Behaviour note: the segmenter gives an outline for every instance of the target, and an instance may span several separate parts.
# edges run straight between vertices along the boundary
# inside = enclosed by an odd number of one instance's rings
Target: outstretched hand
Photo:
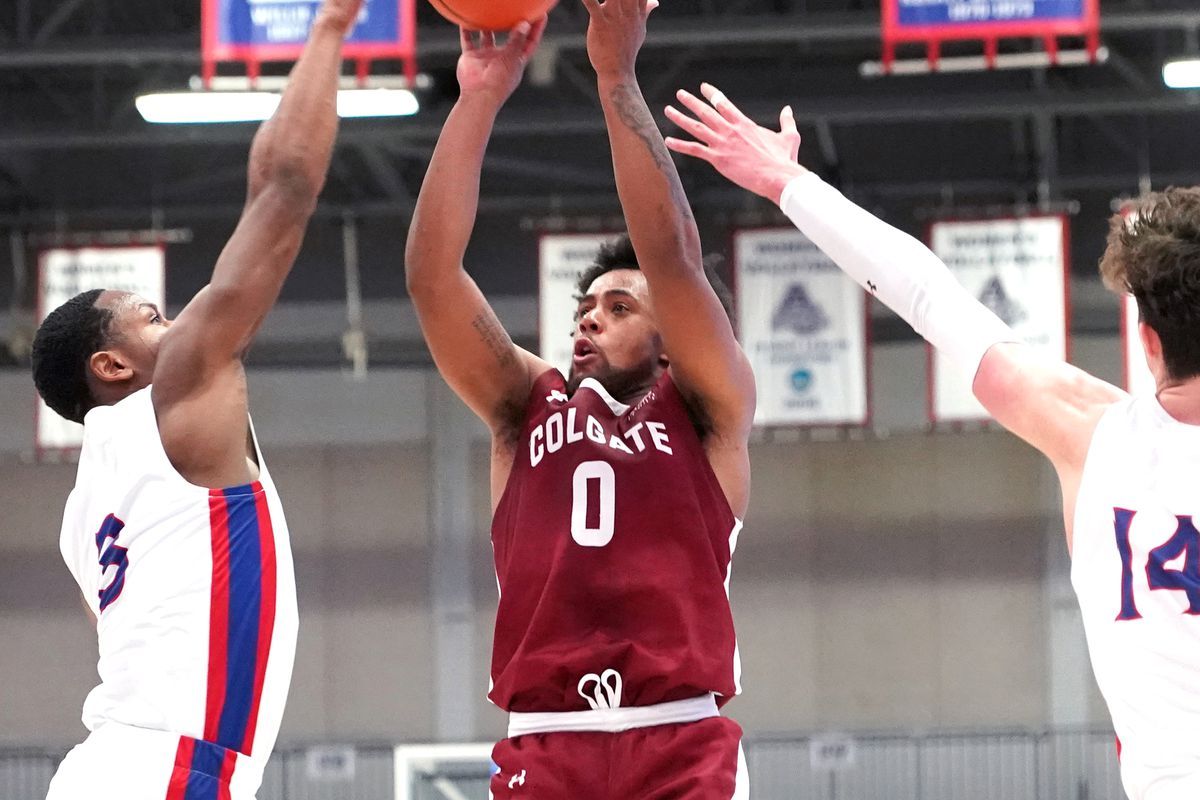
[[[778,203],[785,187],[794,178],[807,171],[797,163],[801,139],[791,107],[785,107],[780,116],[780,131],[776,132],[755,123],[714,86],[705,83],[700,90],[707,102],[684,90],[677,92],[678,100],[694,114],[694,118],[669,105],[666,110],[667,117],[698,141],[687,141],[671,137],[666,138],[666,146],[674,152],[708,161],[722,175],[739,186]]]
[[[599,76],[623,75],[632,73],[638,53],[645,40],[647,23],[650,14],[660,5],[658,0],[581,0],[591,17],[587,34],[587,49],[592,65]]]
[[[495,32],[460,29],[462,53],[456,70],[462,96],[486,95],[498,104],[503,104],[520,84],[526,65],[540,43],[547,21],[544,17],[534,23],[520,22],[509,34],[505,45],[498,45]]]

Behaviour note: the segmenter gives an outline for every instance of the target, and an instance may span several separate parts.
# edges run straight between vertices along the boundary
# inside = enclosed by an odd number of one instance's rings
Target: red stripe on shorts
[[[165,800],[185,800],[193,755],[195,740],[185,736],[180,738]]]

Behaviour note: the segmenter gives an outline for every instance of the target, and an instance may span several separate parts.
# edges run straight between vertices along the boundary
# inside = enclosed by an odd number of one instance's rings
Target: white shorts
[[[262,779],[263,766],[260,762],[214,744],[174,734],[108,722],[91,733],[87,739],[68,753],[51,782],[47,800],[253,800]]]

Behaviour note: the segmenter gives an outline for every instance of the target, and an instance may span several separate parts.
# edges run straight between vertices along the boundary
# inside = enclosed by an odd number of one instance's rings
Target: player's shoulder
[[[127,419],[131,416],[143,414],[153,409],[152,400],[152,386],[148,386],[136,391],[114,404],[108,405],[99,405],[93,408],[85,415],[84,422],[85,432],[89,427],[96,428],[101,428],[117,420]]]
[[[1119,438],[1142,442],[1157,448],[1176,446],[1192,450],[1200,442],[1200,426],[1188,424],[1175,419],[1152,392],[1127,396],[1107,406],[1097,426],[1096,440]]]
[[[565,395],[567,383],[565,376],[556,368],[546,365],[533,379],[530,395],[527,399],[527,405],[537,404],[541,395],[551,392],[555,392]]]
[[[492,428],[493,443],[502,450],[511,449],[518,444],[526,428],[550,405],[566,403],[569,399],[566,390],[566,380],[560,371],[546,364],[543,370],[534,375],[528,393],[520,401],[511,398],[505,401],[505,406],[498,411],[497,418],[504,422]]]
[[[138,447],[147,430],[156,430],[150,387],[146,387],[111,405],[98,406],[90,410],[85,416],[81,461],[96,458],[110,458],[118,451],[132,447]]]

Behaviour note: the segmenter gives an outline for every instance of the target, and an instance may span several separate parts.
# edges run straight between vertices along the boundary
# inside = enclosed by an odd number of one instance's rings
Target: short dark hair
[[[596,279],[609,272],[619,269],[640,270],[640,264],[631,240],[627,233],[602,245],[592,265],[582,273],[577,284],[577,300],[585,296]],[[704,270],[707,278],[732,323],[733,317],[733,297],[728,287],[717,272],[715,264],[720,261],[711,257],[704,260]]]
[[[1165,365],[1170,378],[1180,380],[1200,375],[1200,187],[1171,189],[1145,197],[1128,219],[1116,214],[1111,221],[1107,248],[1099,266],[1105,285],[1114,292],[1132,294],[1136,299],[1141,319],[1157,333],[1162,343]]]
[[[114,316],[111,310],[97,307],[96,302],[104,290],[91,290],[77,295],[49,314],[36,333],[32,347],[32,367],[33,379],[38,392],[52,410],[70,421],[82,423],[85,416],[96,404],[87,380],[88,359],[107,344],[109,324]]]

